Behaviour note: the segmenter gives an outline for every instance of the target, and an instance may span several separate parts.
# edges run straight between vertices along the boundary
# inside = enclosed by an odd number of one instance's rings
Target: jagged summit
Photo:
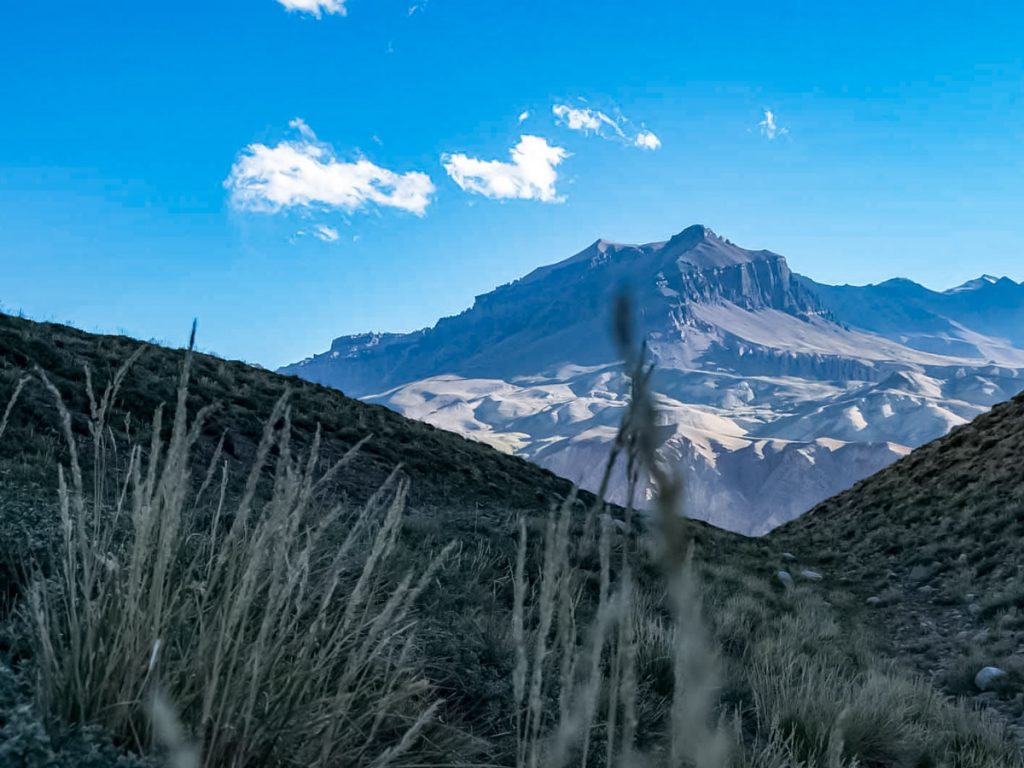
[[[689,226],[666,241],[664,245],[665,249],[689,249],[694,247],[701,242],[706,242],[710,240],[722,240],[712,229],[700,224],[695,224]]]
[[[967,281],[960,285],[944,291],[945,294],[953,294],[984,289],[990,286],[1000,285],[1017,286],[1016,282],[1005,276],[999,277],[988,274],[983,274],[977,278]]]
[[[775,259],[785,261],[782,257],[765,250],[752,251],[742,248],[723,238],[710,229],[701,225],[695,225],[687,228],[666,242],[662,250],[665,257],[672,258],[699,268],[720,268],[735,265]]]
[[[608,270],[608,279],[633,283],[647,279],[659,280],[673,272],[691,272],[695,270],[720,269],[740,265],[764,262],[777,262],[785,268],[784,257],[766,250],[748,250],[738,246],[701,224],[695,224],[687,227],[667,240],[636,244],[624,243],[601,238],[576,254],[559,262],[538,268],[512,284],[517,287],[547,280],[558,273],[563,280],[565,275],[595,269]]]

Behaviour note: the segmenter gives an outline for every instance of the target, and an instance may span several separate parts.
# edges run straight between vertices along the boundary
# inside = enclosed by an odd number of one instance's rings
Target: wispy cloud
[[[552,111],[558,123],[571,129],[587,133],[594,133],[600,135],[604,129],[610,128],[615,135],[624,138],[625,134],[617,121],[601,111],[587,108],[577,108],[562,104],[557,104],[552,107]]]
[[[658,136],[648,130],[642,130],[635,136],[634,145],[643,149],[652,150],[658,150],[662,145],[661,141]]]
[[[552,110],[558,124],[587,135],[595,135],[647,150],[658,150],[662,145],[661,140],[651,131],[642,129],[634,133],[630,119],[620,114],[613,117],[602,111],[585,107],[575,107],[564,104],[554,104]]]
[[[338,241],[340,237],[340,233],[338,229],[325,224],[317,224],[310,230],[303,229],[296,232],[293,238],[289,242],[296,243],[298,238],[309,237],[314,237],[328,243],[334,243]]]
[[[519,114],[517,121],[520,125],[521,124],[530,118],[530,111],[524,111]]]
[[[441,159],[446,171],[459,187],[468,192],[479,194],[492,199],[512,199],[535,200],[548,203],[562,202],[565,198],[559,196],[556,189],[558,174],[556,169],[569,155],[564,148],[550,145],[543,137],[523,135],[517,145],[510,150],[511,162],[481,160],[462,154],[446,154]]]
[[[427,6],[429,0],[420,0],[422,1],[413,4],[409,6],[408,11],[408,15],[412,16],[416,14],[425,10]]]
[[[311,128],[298,118],[289,124],[300,135],[298,140],[280,142],[273,146],[252,143],[241,152],[223,185],[230,191],[231,204],[241,210],[274,213],[289,209],[335,209],[353,211],[371,206],[396,208],[423,216],[436,189],[428,175],[421,172],[397,173],[381,167],[362,157],[350,163],[339,160],[330,146],[319,141]]]
[[[287,11],[292,12],[308,13],[318,19],[324,14],[330,15],[335,14],[344,16],[348,13],[345,4],[346,0],[277,0]]]
[[[320,224],[315,227],[313,232],[314,236],[325,242],[334,242],[338,241],[340,234],[337,229],[326,225]]]
[[[761,134],[770,141],[774,140],[778,137],[788,134],[788,129],[778,125],[776,119],[774,112],[771,110],[764,110],[764,117],[758,124]]]

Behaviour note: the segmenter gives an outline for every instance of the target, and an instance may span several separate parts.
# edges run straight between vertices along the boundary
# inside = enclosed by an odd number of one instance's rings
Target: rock
[[[911,570],[908,576],[908,580],[914,584],[921,584],[931,579],[934,574],[934,570],[930,567],[922,565],[916,565]]]
[[[976,603],[972,603],[967,606],[967,612],[970,616],[975,617],[981,614],[982,610],[981,606]]]
[[[789,552],[782,552],[781,555],[782,559],[789,562],[792,562],[796,560],[796,556]]]
[[[1005,677],[1007,673],[998,667],[986,666],[979,671],[975,676],[974,683],[977,688],[982,691],[988,691],[993,688],[997,681]]]
[[[776,577],[787,592],[792,590],[795,586],[795,584],[792,575],[787,571],[781,570],[776,573]]]
[[[821,581],[823,577],[820,573],[808,569],[804,569],[798,574],[804,579],[815,582]]]
[[[976,594],[972,593],[969,593],[964,596],[964,602],[969,603],[974,602],[977,598]]]
[[[877,606],[881,604],[881,598],[877,596],[871,596],[866,599],[866,604],[870,606]]]
[[[931,594],[934,590],[931,585],[925,585],[918,588],[917,591],[923,594]]]

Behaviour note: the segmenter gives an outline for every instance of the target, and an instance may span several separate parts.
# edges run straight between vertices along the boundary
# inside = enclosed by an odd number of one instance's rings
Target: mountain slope
[[[545,509],[570,491],[569,483],[537,466],[421,422],[409,420],[388,409],[351,399],[338,392],[293,378],[288,379],[239,363],[197,354],[194,364],[193,403],[217,403],[193,451],[202,463],[209,461],[222,434],[231,477],[238,481],[253,458],[265,420],[284,391],[291,390],[293,440],[298,448],[310,445],[319,424],[325,447],[324,460],[336,459],[363,438],[370,437],[341,486],[354,503],[364,501],[398,465],[412,481],[410,503],[413,509],[427,513],[468,504],[471,510]],[[0,595],[13,590],[18,577],[16,563],[46,544],[48,534],[57,530],[53,509],[57,462],[63,459],[64,447],[57,414],[48,393],[33,381],[23,393],[0,444],[0,529],[5,533],[5,544],[0,550]],[[32,322],[0,314],[0,386],[5,394],[13,391],[19,378],[38,364],[59,388],[73,414],[86,414],[89,408],[81,372],[87,363],[99,389],[140,344],[126,337],[94,336],[65,326]],[[146,439],[150,417],[159,404],[174,402],[174,387],[182,351],[149,346],[124,382],[118,408],[134,415],[131,431],[137,441]],[[78,437],[88,436],[86,417],[77,416],[72,425]],[[24,523],[26,515],[37,521],[35,525],[9,524],[15,516]]]
[[[972,678],[982,666],[995,666],[1007,672],[1006,683],[1018,692],[1024,679],[1024,472],[1024,397],[1023,393],[951,433],[916,450],[893,465],[812,509],[804,516],[774,531],[767,540],[798,553],[818,553],[818,561],[863,596],[877,599],[878,624],[887,627],[888,651],[937,683],[940,688],[957,695],[977,694]],[[1024,710],[1024,697],[993,700],[1017,725],[1018,737],[1024,740],[1020,718]]]
[[[759,534],[771,529],[1023,389],[1024,353],[1005,338],[989,337],[950,318],[987,317],[990,325],[1013,325],[1015,282],[986,280],[944,296],[903,280],[861,289],[823,286],[791,273],[783,256],[764,250],[746,250],[696,224],[665,241],[633,246],[600,240],[575,255],[479,297],[469,310],[412,334],[370,334],[336,339],[328,352],[282,369],[525,457],[593,490],[625,402],[626,384],[611,341],[609,312],[618,294],[629,292],[656,372],[654,382],[664,414],[664,453],[685,468],[693,514],[742,533]],[[621,475],[612,481],[611,498],[624,503],[626,485]],[[1006,296],[989,307],[990,290]]]
[[[984,276],[944,292],[932,291],[907,279],[893,279],[876,285],[856,286],[827,286],[801,276],[800,282],[817,296],[837,320],[878,334],[923,351],[980,359],[996,364],[1021,365],[1021,350],[1024,346],[1024,286],[1006,278]]]
[[[356,508],[377,491],[394,470],[409,481],[404,527],[390,578],[397,582],[412,563],[419,568],[452,541],[459,546],[455,564],[442,577],[447,588],[432,590],[420,624],[422,639],[417,649],[429,680],[445,700],[445,730],[465,728],[504,747],[508,672],[495,626],[507,635],[509,596],[503,591],[514,559],[519,515],[541,531],[548,514],[574,491],[568,482],[531,463],[377,406],[356,401],[335,390],[202,354],[194,356],[187,408],[193,418],[203,407],[214,406],[192,450],[192,484],[200,484],[222,437],[229,500],[239,497],[274,402],[290,391],[291,449],[297,456],[308,450],[318,430],[321,437],[321,467],[325,468],[367,437],[355,460],[321,488],[327,500]],[[0,313],[0,421],[19,380],[28,377],[0,440],[0,757],[26,753],[24,766],[130,765],[112,757],[102,759],[91,741],[55,758],[56,743],[79,738],[48,729],[27,718],[29,684],[18,682],[12,671],[24,670],[24,681],[36,680],[31,663],[35,649],[24,635],[25,587],[37,565],[49,569],[63,536],[57,500],[58,463],[66,468],[69,458],[56,407],[35,373],[37,365],[58,388],[72,416],[72,427],[89,482],[91,475],[86,367],[99,394],[124,361],[143,345],[130,337],[93,335],[66,326],[34,322]],[[109,423],[122,461],[130,444],[149,448],[153,413],[165,404],[162,434],[167,441],[184,350],[148,345],[125,377]],[[257,506],[269,496],[275,475],[268,467],[258,487]],[[593,498],[583,491],[577,504],[590,504]],[[480,616],[503,617],[481,622]]]

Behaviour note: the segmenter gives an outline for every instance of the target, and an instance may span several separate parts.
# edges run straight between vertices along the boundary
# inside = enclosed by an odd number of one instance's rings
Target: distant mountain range
[[[662,242],[631,246],[600,240],[574,256],[478,297],[471,309],[410,334],[365,334],[337,338],[327,352],[280,369],[523,456],[592,490],[596,487],[629,390],[610,337],[610,313],[614,298],[623,289],[630,293],[656,369],[655,387],[664,417],[662,453],[685,471],[690,514],[734,531],[757,535],[773,528],[1024,389],[1024,286],[1006,278],[982,277],[943,293],[900,279],[869,286],[828,286],[792,273],[781,254],[747,250],[697,224]],[[612,488],[613,499],[624,502],[625,478],[617,477]]]

